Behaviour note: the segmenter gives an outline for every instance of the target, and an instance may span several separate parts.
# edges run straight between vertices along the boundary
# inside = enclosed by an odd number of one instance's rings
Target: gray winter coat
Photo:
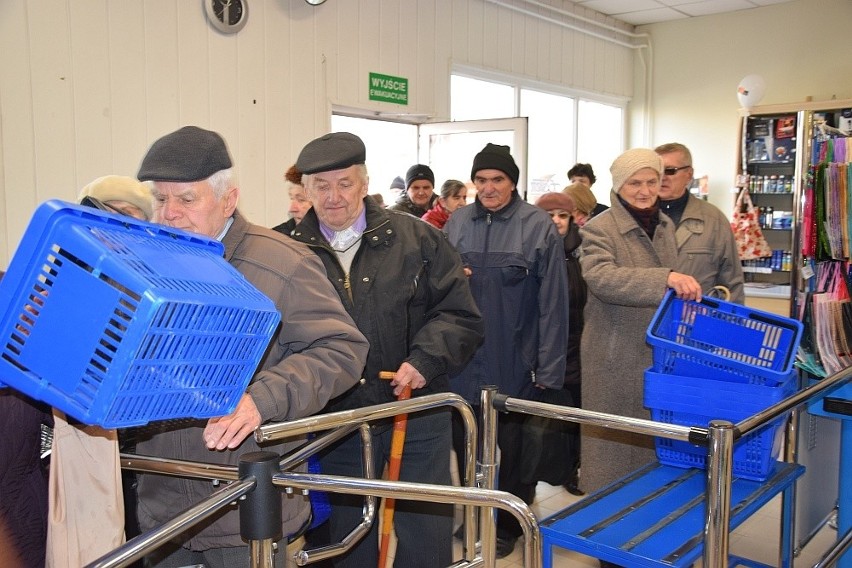
[[[744,303],[744,278],[733,233],[728,220],[720,210],[711,204],[694,196],[690,196],[675,235],[678,248],[678,260],[674,270],[693,276],[700,283],[705,294],[715,286],[722,285],[728,288],[731,294],[731,302]]]
[[[673,222],[662,213],[652,241],[612,192],[612,207],[586,224],[582,230],[581,266],[588,288],[588,297],[585,309],[585,326],[581,342],[581,359],[583,363],[582,408],[624,416],[650,419],[650,414],[643,406],[643,374],[652,362],[652,352],[645,339],[647,327],[666,291],[668,275],[676,265],[677,257]],[[652,438],[623,432],[583,426],[581,484],[585,491],[595,490],[621,477],[654,459]]]
[[[249,223],[236,211],[234,221],[224,238],[225,259],[274,302],[283,319],[247,391],[260,413],[262,422],[291,420],[317,413],[332,398],[352,387],[360,379],[369,344],[344,309],[326,276],[322,263],[308,248],[274,231]],[[140,476],[138,487],[140,527],[145,531],[158,526],[217,490],[210,481],[147,474]],[[242,453],[258,451],[258,445],[250,435],[235,451],[209,451],[201,435],[207,421],[199,421],[198,425],[160,432],[137,444],[137,454],[236,466]],[[186,547],[198,551],[214,548],[244,546],[240,533],[238,511],[233,508],[190,537]],[[309,505],[305,497],[287,496],[282,490],[283,514],[283,537],[296,532],[308,519]],[[261,449],[285,454],[304,442],[292,439],[278,444],[266,444]]]

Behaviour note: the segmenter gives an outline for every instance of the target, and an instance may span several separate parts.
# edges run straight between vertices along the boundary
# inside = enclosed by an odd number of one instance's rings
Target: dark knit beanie
[[[405,190],[406,189],[404,180],[401,176],[397,176],[391,183],[390,188],[391,189]]]
[[[405,178],[405,189],[408,189],[415,181],[422,180],[428,180],[434,188],[435,177],[433,172],[429,166],[421,164],[415,164],[408,169]]]
[[[218,133],[193,126],[186,126],[160,138],[152,144],[142,161],[137,177],[141,181],[157,181],[192,182],[206,179],[216,172],[232,167],[232,161],[224,140]]]
[[[477,171],[485,169],[494,169],[499,170],[507,174],[514,184],[517,185],[519,178],[519,169],[510,153],[510,148],[505,145],[498,145],[489,143],[474,157],[471,173],[471,181],[475,178]]]

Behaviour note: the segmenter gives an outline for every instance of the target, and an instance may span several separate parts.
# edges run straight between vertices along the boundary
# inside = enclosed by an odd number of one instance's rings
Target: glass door
[[[515,118],[429,123],[419,125],[419,162],[430,166],[435,174],[436,191],[446,179],[457,179],[468,184],[468,202],[472,202],[475,196],[470,179],[470,172],[474,157],[488,142],[509,146],[520,172],[517,187],[522,198],[527,199],[527,118]]]

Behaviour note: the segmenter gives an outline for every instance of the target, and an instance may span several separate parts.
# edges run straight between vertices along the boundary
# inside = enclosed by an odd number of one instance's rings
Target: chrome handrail
[[[705,515],[705,542],[703,564],[708,568],[719,568],[727,566],[728,560],[731,486],[732,480],[733,444],[741,437],[808,401],[816,400],[852,378],[852,366],[824,379],[735,424],[724,420],[712,420],[708,428],[695,426],[687,427],[575,408],[536,402],[499,395],[494,396],[495,409],[568,421],[683,441],[709,446],[707,469],[707,507]],[[849,547],[849,542],[839,542],[835,547]]]
[[[203,521],[224,507],[231,504],[254,489],[256,482],[255,478],[250,477],[230,484],[220,489],[207,498],[187,509],[159,527],[147,532],[132,539],[116,549],[87,565],[86,568],[116,568],[125,566],[141,558],[146,554],[158,548],[179,534]],[[165,470],[160,468],[161,474]]]
[[[497,475],[496,448],[497,410],[534,415],[708,445],[708,495],[705,531],[704,565],[713,568],[727,565],[728,535],[733,444],[737,439],[807,401],[814,400],[852,377],[851,367],[823,380],[734,425],[725,421],[712,421],[708,428],[681,426],[513,398],[497,394],[495,387],[485,387],[482,392],[483,426],[483,445],[479,477],[477,478],[475,444],[477,439],[476,420],[469,405],[456,394],[438,394],[263,426],[255,432],[255,440],[263,442],[332,430],[280,459],[281,469],[292,467],[360,427],[364,444],[365,463],[372,463],[368,421],[450,405],[460,412],[466,429],[466,446],[464,487],[456,487],[374,479],[372,470],[365,471],[365,479],[290,472],[275,473],[272,483],[286,489],[316,490],[365,495],[368,503],[380,497],[458,504],[465,505],[465,559],[452,566],[495,566],[493,547],[482,547],[479,557],[473,545],[475,507],[480,509],[479,533],[483,542],[495,542],[494,507],[506,510],[518,519],[525,536],[525,567],[539,568],[541,564],[541,538],[536,518],[524,502],[511,494],[493,489]],[[240,479],[237,467],[216,465],[127,454],[121,454],[121,467],[138,471],[233,482],[162,526],[137,537],[89,566],[100,568],[127,565],[251,490],[255,483],[253,478]],[[366,504],[362,523],[340,543],[296,554],[296,561],[301,565],[341,553],[359,540],[374,520],[375,508]]]

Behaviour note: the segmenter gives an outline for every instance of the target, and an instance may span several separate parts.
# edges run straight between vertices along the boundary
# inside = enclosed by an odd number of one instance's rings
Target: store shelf
[[[743,266],[741,270],[745,273],[765,274],[780,273],[788,273],[791,271],[781,270],[774,270],[768,267],[757,267]]]
[[[791,290],[790,285],[776,285],[754,282],[756,283],[747,283],[743,286],[746,297],[765,298],[784,299],[786,300],[790,298]]]

